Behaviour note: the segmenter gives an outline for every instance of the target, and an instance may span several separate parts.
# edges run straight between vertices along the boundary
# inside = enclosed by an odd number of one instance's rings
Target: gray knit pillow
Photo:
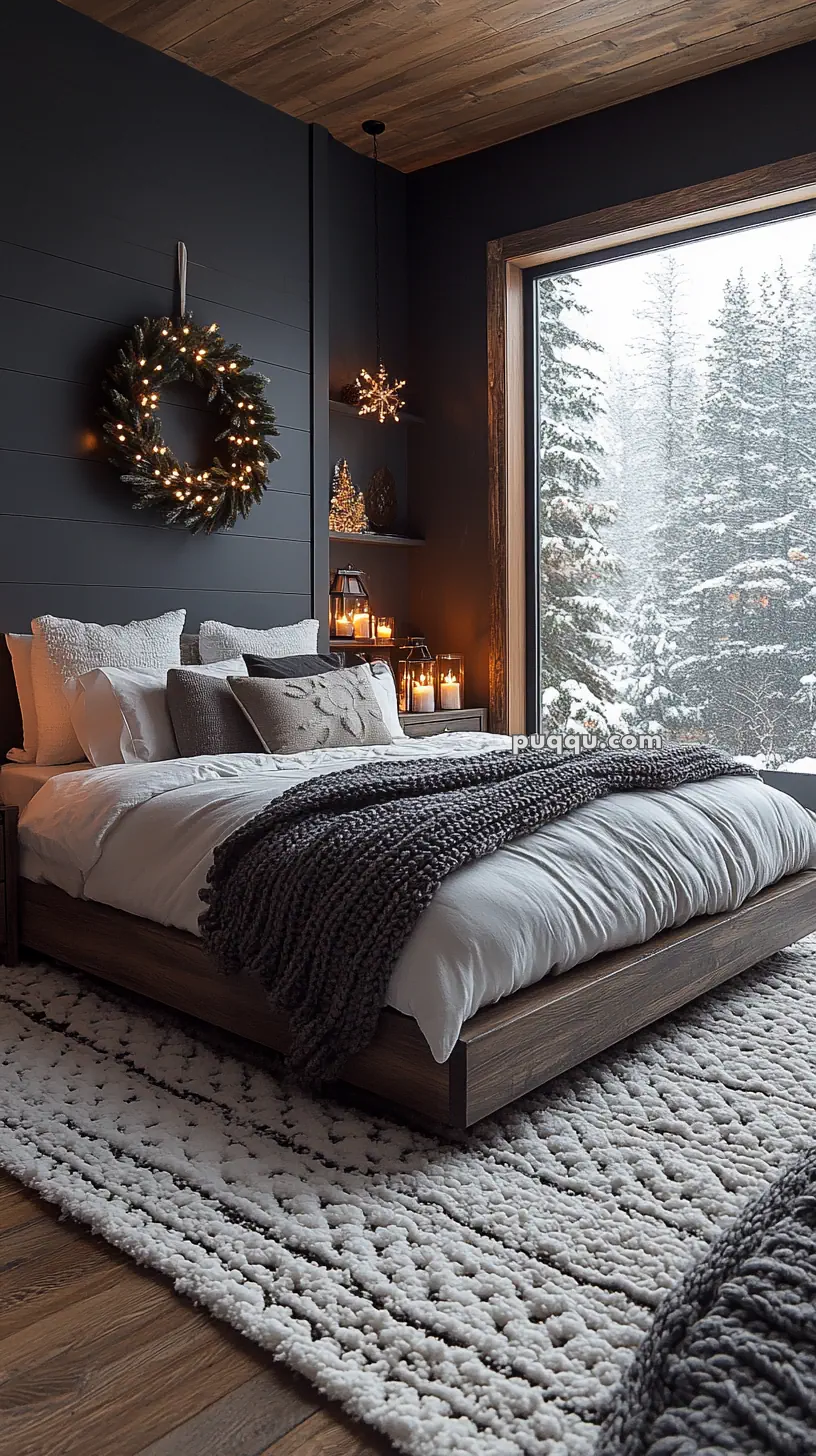
[[[287,754],[312,749],[388,743],[392,741],[378,702],[369,665],[364,665],[296,679],[279,679],[232,677],[228,679],[229,687],[269,752]]]
[[[180,756],[185,757],[199,755],[263,751],[263,745],[233,695],[225,678],[208,675],[204,672],[181,668],[169,670],[167,677],[166,700]]]

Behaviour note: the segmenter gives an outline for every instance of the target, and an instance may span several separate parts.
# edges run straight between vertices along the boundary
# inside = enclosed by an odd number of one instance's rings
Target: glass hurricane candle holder
[[[426,668],[435,661],[427,646],[426,639],[422,636],[412,636],[407,639],[407,644],[399,650],[397,677],[399,712],[417,711],[411,707],[411,698],[409,686],[409,669],[416,664],[425,664]],[[419,686],[426,686],[424,682]]]
[[[461,654],[446,653],[437,655],[438,695],[438,707],[440,711],[458,710],[464,706],[464,662]]]
[[[395,620],[393,616],[386,616],[378,615],[372,619],[374,627],[373,636],[378,643],[384,645],[389,645],[393,643],[395,639]]]
[[[435,663],[414,665],[409,669],[408,680],[408,711],[412,713],[433,713],[436,708],[436,679]]]
[[[437,670],[436,659],[430,654],[424,639],[413,639],[408,656],[402,664],[403,674],[403,687],[401,696],[406,706],[401,710],[410,713],[431,713],[437,709]]]

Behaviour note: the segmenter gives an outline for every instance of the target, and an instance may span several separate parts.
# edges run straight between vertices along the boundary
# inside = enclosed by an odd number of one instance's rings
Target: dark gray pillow
[[[264,751],[264,746],[231,691],[226,679],[182,668],[169,670],[167,677],[167,705],[180,755],[184,757],[197,755]]]
[[[243,653],[243,657],[250,677],[283,678],[301,678],[339,669],[345,666],[342,657],[337,653],[321,654],[305,654],[274,658],[247,653]]]
[[[229,686],[269,752],[287,754],[313,749],[391,743],[392,737],[385,724],[376,694],[370,668],[364,665],[301,678],[278,679],[249,677],[229,677]]]

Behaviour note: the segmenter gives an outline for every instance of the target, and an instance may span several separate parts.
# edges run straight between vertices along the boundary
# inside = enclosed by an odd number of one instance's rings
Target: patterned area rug
[[[816,1124],[816,941],[811,939],[548,1087],[469,1135],[435,1138],[330,1101],[316,1101],[275,1078],[273,1065],[216,1035],[192,1036],[175,1017],[70,974],[41,966],[5,970],[0,978],[0,1165],[130,1255],[162,1271],[190,1295],[415,1456],[580,1456],[591,1451],[612,1391],[647,1332],[660,1299],[734,1218],[811,1140]]]

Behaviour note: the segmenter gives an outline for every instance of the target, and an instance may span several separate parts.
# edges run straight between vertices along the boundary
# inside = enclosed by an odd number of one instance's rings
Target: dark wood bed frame
[[[463,1129],[816,929],[816,871],[806,871],[780,881],[731,913],[697,919],[635,948],[599,957],[579,968],[532,986],[480,1011],[465,1024],[448,1062],[436,1064],[415,1021],[387,1008],[382,1014],[375,1039],[344,1070],[345,1081],[420,1116]],[[76,899],[53,887],[20,880],[21,940],[24,946],[279,1051],[287,1050],[286,1020],[272,1012],[259,986],[248,978],[222,976],[195,937],[96,903]]]
[[[700,918],[634,948],[599,957],[581,967],[528,988],[476,1013],[464,1026],[448,1062],[436,1064],[415,1021],[386,1008],[372,1043],[346,1066],[344,1081],[425,1119],[464,1129],[816,929],[816,871],[805,871],[779,881],[732,912]],[[75,899],[53,886],[19,880],[20,938],[23,946],[278,1051],[287,1051],[286,1020],[272,1012],[259,986],[248,978],[221,976],[195,937],[91,901]],[[19,715],[4,642],[0,637],[0,757],[19,736]]]

